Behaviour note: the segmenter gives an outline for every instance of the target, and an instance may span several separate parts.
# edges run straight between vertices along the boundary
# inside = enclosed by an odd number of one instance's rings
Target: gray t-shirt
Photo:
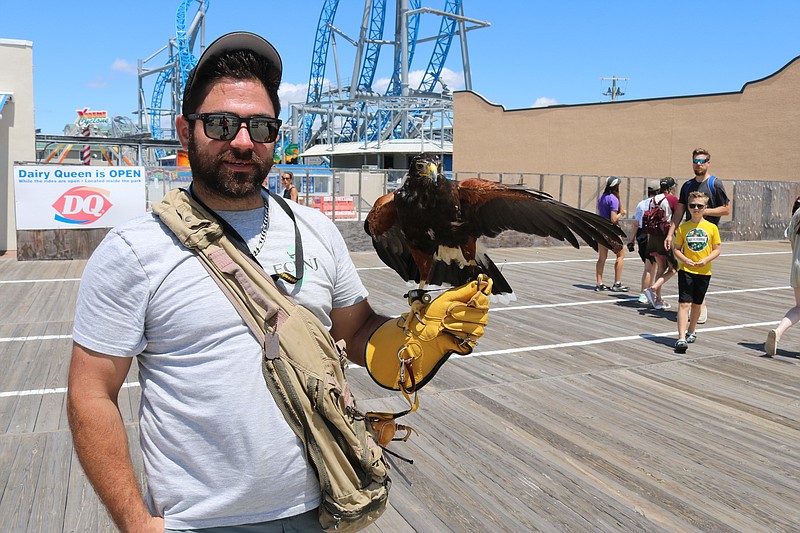
[[[142,397],[139,415],[140,438],[148,487],[146,498],[152,513],[164,516],[166,528],[201,528],[274,520],[314,509],[320,502],[318,480],[304,456],[301,444],[289,427],[267,389],[261,371],[261,348],[228,300],[193,255],[181,245],[155,215],[147,214],[113,229],[88,261],[80,286],[73,333],[74,340],[86,348],[112,356],[137,357]],[[305,277],[297,286],[281,282],[298,303],[305,305],[330,328],[329,310],[358,303],[367,297],[339,231],[321,212],[290,202],[303,238]],[[294,229],[290,219],[271,198],[269,232],[258,259],[268,273],[294,269]],[[247,241],[252,250],[257,245],[264,211],[260,209],[220,213]]]

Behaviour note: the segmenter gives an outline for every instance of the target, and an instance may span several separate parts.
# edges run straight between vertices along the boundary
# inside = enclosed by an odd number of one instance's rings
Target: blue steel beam
[[[423,92],[432,92],[435,85],[439,79],[452,42],[455,31],[457,19],[443,16],[440,25],[439,34],[429,63],[425,73],[419,86],[419,90]],[[461,0],[447,0],[443,11],[456,15],[460,14]]]
[[[338,5],[338,0],[325,0],[323,5],[318,23],[314,46],[306,103],[316,103],[321,101],[325,69],[331,34],[331,28]],[[313,123],[317,114],[306,114],[304,126],[305,132],[304,139],[310,139]]]
[[[402,58],[400,43],[396,42],[395,51],[394,69],[390,83],[384,95],[391,96],[396,96],[401,94],[401,80]],[[414,13],[408,19],[407,31],[408,37],[408,61],[409,67],[412,63],[419,31],[420,13]],[[387,111],[381,111],[373,117],[367,129],[366,135],[367,139],[371,141],[377,139],[377,137],[384,129],[391,119],[391,112]],[[421,0],[409,0],[409,10],[416,10],[420,8]],[[396,33],[399,40],[399,28]]]
[[[385,24],[386,0],[373,0],[370,15],[370,19],[367,42],[365,43],[363,64],[360,72],[356,93],[367,92],[371,90],[380,54],[381,45],[378,41],[382,40]],[[354,141],[358,139],[360,129],[364,121],[355,116],[346,120],[342,128],[341,133],[343,139]],[[361,113],[365,108],[365,103],[360,103],[357,108]],[[351,98],[356,95],[351,90]]]

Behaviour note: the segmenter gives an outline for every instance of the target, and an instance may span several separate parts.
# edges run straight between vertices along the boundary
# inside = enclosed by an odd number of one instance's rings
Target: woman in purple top
[[[599,198],[597,204],[598,213],[605,218],[609,219],[613,224],[618,224],[619,219],[626,215],[626,211],[620,207],[619,192],[620,178],[613,176],[609,176],[606,182],[606,186],[604,192]],[[609,249],[598,243],[598,250],[599,254],[596,266],[596,282],[595,291],[606,291],[610,290],[624,292],[629,291],[628,287],[622,285],[621,280],[624,258],[624,246],[617,252],[614,270],[615,280],[611,287],[606,286],[603,282],[603,272]]]

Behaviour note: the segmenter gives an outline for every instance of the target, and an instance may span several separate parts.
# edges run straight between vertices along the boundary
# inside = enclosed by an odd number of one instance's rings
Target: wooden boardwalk
[[[709,321],[698,328],[698,340],[683,357],[674,353],[675,312],[649,310],[636,303],[641,267],[638,257],[626,260],[623,281],[634,289],[629,293],[594,293],[594,253],[590,249],[552,248],[497,249],[492,254],[517,292],[517,302],[492,309],[488,331],[472,356],[451,360],[421,393],[421,408],[405,420],[419,432],[407,443],[394,443],[391,449],[414,460],[412,465],[393,458],[391,508],[367,532],[528,531],[799,531],[800,523],[800,327],[785,336],[778,357],[765,357],[762,349],[767,330],[775,325],[794,301],[788,282],[790,258],[788,242],[724,242],[722,256],[716,261],[709,294]],[[73,312],[83,261],[23,262],[0,260],[0,532],[115,531],[75,459],[64,411],[65,390]],[[404,312],[403,283],[371,253],[355,253],[354,257],[375,308],[389,315]],[[353,368],[348,372],[363,409],[402,407],[400,397],[374,385],[363,369]],[[137,471],[141,472],[136,421],[140,391],[133,372],[120,400]],[[675,308],[676,281],[663,291]]]

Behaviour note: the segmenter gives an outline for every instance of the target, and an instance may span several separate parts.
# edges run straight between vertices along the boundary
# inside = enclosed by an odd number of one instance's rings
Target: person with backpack
[[[689,193],[696,191],[702,192],[709,198],[707,207],[704,211],[704,218],[718,227],[721,217],[729,215],[731,211],[730,200],[723,182],[715,176],[710,173],[711,157],[709,151],[703,148],[695,148],[692,153],[692,163],[695,176],[683,184],[680,190],[677,208],[673,214],[671,227],[665,241],[665,249],[670,251],[675,233],[683,218],[690,219],[690,213],[687,208]],[[705,323],[707,319],[707,304],[703,302],[698,320],[699,325]]]
[[[598,199],[597,203],[598,215],[610,220],[614,224],[618,225],[620,219],[627,214],[626,210],[620,206],[619,189],[621,180],[615,176],[609,176],[606,181],[606,185],[603,193]],[[621,278],[624,261],[625,247],[621,247],[617,253],[614,269],[614,284],[610,287],[603,283],[603,273],[609,250],[610,249],[598,243],[598,259],[596,263],[596,282],[595,291],[610,291],[627,292],[630,288],[622,285]]]
[[[650,209],[652,199],[659,191],[659,187],[657,183],[654,185],[648,185],[647,190],[647,197],[638,203],[636,207],[634,217],[638,225],[636,233],[632,235],[627,245],[629,253],[634,251],[634,243],[637,247],[638,253],[644,265],[641,281],[640,295],[637,302],[647,306],[648,300],[645,291],[653,283],[651,277],[654,264],[654,260],[647,255],[648,238],[649,236],[643,225],[643,219],[644,213]]]
[[[344,376],[345,358],[364,366],[368,350],[395,366],[410,343],[427,358],[454,352],[469,353],[482,332],[489,306],[470,284],[443,292],[415,314],[425,335],[403,331],[402,321],[375,313],[337,227],[320,211],[286,200],[261,186],[272,166],[276,138],[279,133],[281,58],[271,43],[253,33],[233,31],[208,45],[187,79],[176,130],[191,162],[192,180],[188,189],[173,189],[151,211],[113,228],[90,257],[83,273],[76,306],[66,408],[76,454],[98,496],[121,531],[153,532],[202,531],[353,531],[372,522],[385,510],[391,483],[374,428],[354,404]],[[135,358],[142,392],[137,425],[147,492],[142,496],[129,452],[127,429],[117,401]]]
[[[651,275],[652,285],[644,291],[646,298],[655,310],[670,309],[670,305],[662,299],[661,292],[663,285],[674,276],[676,265],[672,252],[665,249],[665,239],[669,230],[669,226],[672,216],[678,204],[678,198],[673,194],[676,184],[672,177],[665,177],[659,181],[659,193],[652,198],[650,206],[644,217],[650,222],[647,226],[652,226],[649,231],[647,251],[648,257],[652,258],[652,271]]]

